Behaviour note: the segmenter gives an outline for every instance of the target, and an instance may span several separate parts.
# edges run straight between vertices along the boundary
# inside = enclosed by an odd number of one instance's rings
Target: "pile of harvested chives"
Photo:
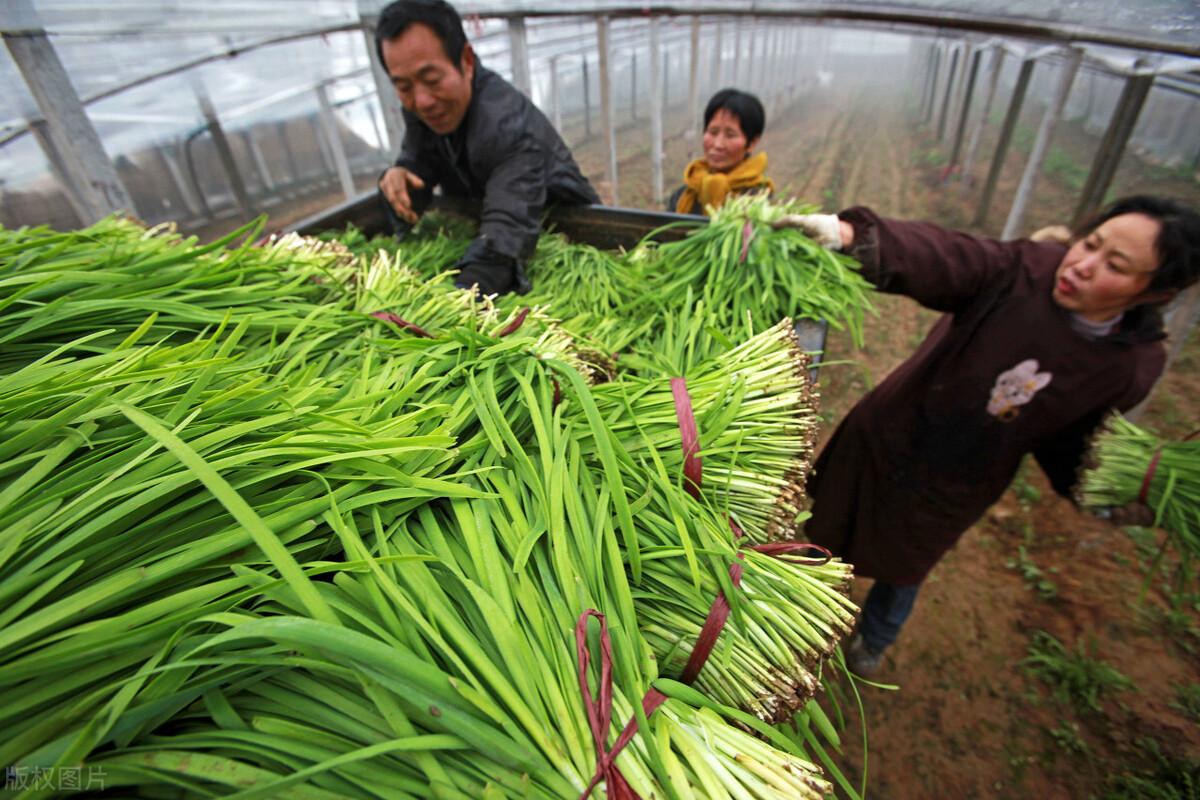
[[[368,262],[287,236],[266,246],[197,246],[166,231],[145,232],[124,221],[77,233],[1,232],[0,245],[0,337],[20,348],[0,368],[0,513],[8,516],[0,538],[0,721],[8,732],[0,760],[27,768],[99,765],[125,793],[270,797],[287,791],[305,796],[577,797],[593,778],[597,756],[632,718],[640,727],[615,764],[642,797],[819,797],[831,790],[795,744],[749,724],[769,741],[758,741],[741,728],[740,694],[698,704],[681,690],[648,717],[636,711],[671,659],[687,642],[644,634],[642,587],[688,582],[690,620],[721,589],[734,605],[727,646],[742,653],[767,636],[807,669],[832,648],[844,608],[839,575],[748,553],[744,593],[720,579],[738,550],[714,516],[668,481],[654,440],[628,453],[589,380],[595,375],[570,336],[543,314],[499,310],[381,255]],[[795,371],[770,354],[789,348],[780,338],[750,342],[735,355],[751,372],[693,370],[697,408],[723,402],[732,419],[710,429],[761,444],[772,416],[764,397],[785,397]],[[613,653],[613,716],[597,735],[588,728],[572,629],[590,608],[607,617]],[[636,512],[682,513],[709,561],[704,571],[665,551],[675,524],[648,529]],[[830,613],[783,618],[761,610],[788,600],[801,577],[813,584],[802,608],[829,590]],[[800,689],[771,683],[773,667],[754,672],[762,717],[781,716],[771,697],[795,697]],[[710,476],[738,477],[732,438],[710,452]],[[583,677],[595,691],[603,681],[594,623],[580,641],[594,656]],[[715,502],[737,511],[729,478]],[[766,536],[771,519],[743,516]],[[772,471],[771,453],[750,466]],[[647,628],[673,623],[647,616]]]

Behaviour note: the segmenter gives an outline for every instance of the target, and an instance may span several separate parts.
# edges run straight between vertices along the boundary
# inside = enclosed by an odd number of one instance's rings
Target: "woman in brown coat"
[[[1121,200],[1077,231],[1069,244],[1023,240],[1004,242],[945,230],[929,223],[886,220],[861,207],[837,214],[786,217],[781,223],[801,228],[822,244],[854,255],[880,291],[904,294],[943,314],[919,349],[851,410],[819,456],[808,486],[813,505],[805,536],[854,563],[857,574],[875,578],[847,656],[860,673],[872,672],[908,617],[921,582],[944,554],[1007,488],[1026,453],[1033,453],[1057,492],[1068,497],[1088,438],[1108,411],[1130,409],[1146,396],[1165,366],[1160,306],[1200,277],[1200,214],[1178,203],[1163,198],[1133,197]]]

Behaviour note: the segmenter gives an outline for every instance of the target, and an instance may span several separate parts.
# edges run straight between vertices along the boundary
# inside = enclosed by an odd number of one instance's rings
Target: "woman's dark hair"
[[[375,33],[375,44],[380,63],[384,64],[382,44],[400,35],[414,24],[423,24],[430,28],[441,41],[444,52],[456,69],[460,69],[461,57],[467,41],[460,16],[455,9],[443,0],[395,0],[381,11]]]
[[[1119,199],[1095,216],[1083,223],[1075,232],[1075,240],[1085,237],[1106,221],[1118,216],[1132,213],[1141,214],[1159,221],[1161,228],[1154,246],[1159,259],[1159,266],[1146,290],[1177,290],[1185,288],[1200,280],[1200,214],[1182,203],[1173,199],[1155,196],[1136,195]]]
[[[765,127],[765,110],[758,98],[751,94],[732,88],[726,88],[717,92],[709,101],[704,111],[703,122],[706,129],[717,111],[724,109],[738,120],[742,131],[748,142],[752,142],[761,136]]]

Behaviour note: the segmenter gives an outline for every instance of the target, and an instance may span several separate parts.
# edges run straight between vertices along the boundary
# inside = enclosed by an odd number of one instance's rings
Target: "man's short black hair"
[[[1193,209],[1174,199],[1159,196],[1135,195],[1119,199],[1079,227],[1075,234],[1076,239],[1084,238],[1107,220],[1129,213],[1141,214],[1158,221],[1161,228],[1155,244],[1155,251],[1159,259],[1159,266],[1146,290],[1181,290],[1200,280],[1200,215]]]
[[[703,121],[706,129],[717,111],[724,109],[737,119],[748,143],[758,139],[762,134],[765,127],[765,111],[763,105],[756,96],[733,88],[726,88],[717,92],[709,101],[704,113]]]
[[[375,42],[380,64],[384,64],[382,44],[400,35],[414,24],[423,24],[430,28],[441,41],[444,52],[456,69],[461,68],[461,57],[467,41],[460,16],[455,9],[443,0],[395,0],[381,11],[375,33]]]

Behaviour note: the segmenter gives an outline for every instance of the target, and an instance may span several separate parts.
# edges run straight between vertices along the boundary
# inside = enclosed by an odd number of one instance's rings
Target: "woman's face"
[[[1053,299],[1060,306],[1093,321],[1104,321],[1139,303],[1161,298],[1145,294],[1146,290],[1159,266],[1155,245],[1161,226],[1157,220],[1140,213],[1128,213],[1111,218],[1072,245],[1057,268]]]
[[[742,128],[739,118],[725,109],[718,109],[711,118],[703,134],[703,147],[706,161],[712,171],[727,172],[740,163],[746,156],[757,140],[748,142]]]

